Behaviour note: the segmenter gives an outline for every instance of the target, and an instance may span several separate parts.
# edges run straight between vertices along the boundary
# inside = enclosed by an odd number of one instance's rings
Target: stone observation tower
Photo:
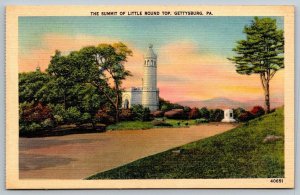
[[[152,43],[151,45],[150,43],[147,51],[144,57],[144,71],[142,89],[142,104],[144,107],[148,107],[151,111],[159,109],[158,108],[158,92],[159,94],[157,87],[157,56],[154,52]]]
[[[144,65],[143,63],[144,70],[142,87],[132,87],[123,92],[122,97],[122,107],[126,109],[139,104],[146,108],[147,107],[152,111],[158,110],[159,106],[159,91],[157,87],[157,56],[154,52],[152,43],[151,45],[150,43],[147,51],[144,56]]]

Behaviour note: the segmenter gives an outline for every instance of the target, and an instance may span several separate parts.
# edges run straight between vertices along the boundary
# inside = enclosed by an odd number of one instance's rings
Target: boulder
[[[172,109],[172,110],[165,112],[164,116],[171,119],[178,119],[182,118],[184,113],[183,110],[184,109]]]
[[[277,141],[282,139],[282,136],[269,135],[264,138],[263,143],[268,143]]]

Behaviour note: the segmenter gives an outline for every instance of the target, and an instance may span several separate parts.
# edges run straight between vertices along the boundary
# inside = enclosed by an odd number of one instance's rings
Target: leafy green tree
[[[235,109],[233,109],[233,117],[236,119],[238,119],[241,115],[242,114],[246,112],[246,110],[240,107],[239,107]]]
[[[224,111],[220,109],[213,109],[211,110],[210,111],[210,121],[215,122],[219,122],[223,119],[224,115]]]
[[[126,61],[128,56],[132,54],[132,52],[127,46],[122,43],[117,43],[113,44],[100,44],[97,46],[84,47],[78,51],[74,51],[66,56],[62,56],[58,50],[52,58],[52,59],[47,72],[55,78],[51,86],[53,92],[47,97],[54,97],[50,102],[56,101],[63,104],[66,108],[80,104],[84,112],[92,114],[96,112],[100,106],[99,103],[104,101],[109,102],[111,107],[114,109],[115,121],[118,122],[121,103],[121,97],[122,89],[121,85],[123,80],[125,80],[127,76],[130,76],[130,72],[125,69],[124,64]]]
[[[126,79],[127,76],[130,76],[130,72],[125,69],[124,64],[126,61],[128,56],[132,55],[132,51],[126,47],[123,43],[116,43],[111,45],[109,44],[100,44],[96,47],[92,46],[83,48],[77,52],[73,52],[70,54],[70,58],[74,58],[74,62],[77,67],[74,73],[75,78],[81,78],[84,82],[92,84],[104,97],[111,105],[114,110],[116,123],[119,121],[119,115],[121,103],[122,81]]]
[[[202,107],[199,111],[202,118],[209,119],[210,118],[210,114],[209,110],[205,107]]]
[[[37,103],[41,97],[41,95],[39,92],[50,79],[49,75],[40,71],[34,71],[36,72],[20,73],[19,76],[19,101],[20,103],[27,102],[33,102]]]
[[[123,43],[119,42],[111,45],[105,44],[101,44],[95,47],[95,51],[94,56],[96,60],[96,63],[98,70],[91,74],[95,75],[99,74],[100,78],[100,81],[106,81],[106,83],[98,82],[99,78],[93,79],[91,83],[99,89],[104,94],[107,99],[111,104],[115,110],[115,119],[117,123],[119,120],[120,109],[121,105],[122,89],[121,87],[122,81],[126,79],[126,77],[131,76],[131,73],[125,69],[124,64],[127,60],[127,57],[132,55],[132,51]]]
[[[250,26],[245,26],[243,31],[246,35],[246,39],[238,41],[236,46],[233,50],[237,55],[233,57],[228,59],[236,64],[236,69],[237,73],[246,75],[257,74],[260,76],[261,83],[264,90],[266,108],[268,113],[270,112],[270,82],[278,70],[284,68],[284,43],[283,30],[277,28],[276,19],[255,17]]]

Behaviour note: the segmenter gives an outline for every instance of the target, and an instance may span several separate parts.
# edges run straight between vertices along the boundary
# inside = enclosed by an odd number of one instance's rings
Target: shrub
[[[200,114],[201,117],[209,120],[210,116],[210,112],[209,111],[206,107],[203,107],[199,110]]]
[[[53,115],[57,115],[61,117],[63,118],[61,119],[64,119],[65,113],[65,109],[63,105],[61,104],[49,104],[50,109],[51,108]]]
[[[120,118],[120,120],[127,121],[133,120],[133,114],[131,109],[122,109],[119,116]]]
[[[150,110],[149,108],[145,108],[141,105],[136,105],[132,106],[133,119],[135,120],[144,121],[149,121],[153,118],[151,118]]]
[[[169,102],[171,101],[167,101],[161,98],[159,98],[159,106],[160,110],[165,111],[169,111],[173,109],[183,109],[185,108],[181,105],[174,103],[176,104]]]
[[[58,115],[54,115],[54,122],[58,125],[63,124],[64,121],[62,116]]]
[[[166,111],[168,111],[172,109],[174,107],[172,105],[168,104],[164,104],[163,106],[162,104],[161,110],[165,112]]]
[[[263,108],[260,106],[254,106],[251,111],[250,111],[253,116],[255,117],[259,117],[265,114],[265,112],[264,108]]]
[[[244,122],[248,121],[254,118],[253,114],[251,112],[245,111],[247,112],[242,113],[238,119],[239,121]]]
[[[237,119],[241,116],[240,115],[246,112],[246,110],[240,107],[239,108],[233,109],[233,115],[235,119]]]
[[[66,122],[69,123],[76,123],[80,122],[81,113],[80,112],[78,109],[79,108],[73,107],[69,107],[66,111],[65,116]]]
[[[52,115],[51,110],[48,106],[44,106],[40,103],[36,104],[38,105],[29,104],[22,107],[22,111],[20,111],[20,119],[21,121],[32,122],[40,123],[41,122],[48,118],[52,118]]]
[[[220,109],[214,109],[216,110],[211,110],[210,115],[210,121],[215,122],[220,122],[224,117],[224,111]]]
[[[165,112],[164,116],[170,119],[182,119],[183,117],[183,113],[184,115],[183,109],[173,109],[173,110],[166,112]]]
[[[115,122],[114,117],[112,115],[110,110],[106,108],[102,108],[104,109],[99,109],[95,116],[95,121],[103,124],[111,124]]]
[[[199,118],[201,119],[196,119],[195,122],[197,124],[205,123],[209,123],[209,121],[205,118]]]
[[[200,117],[200,113],[198,108],[195,107],[191,109],[189,113],[189,119],[195,119]]]
[[[53,119],[49,118],[45,119],[41,124],[41,126],[44,128],[53,128],[55,126],[54,123]]]
[[[86,123],[90,122],[92,117],[90,113],[85,112],[85,113],[82,114],[80,120],[81,123]]]

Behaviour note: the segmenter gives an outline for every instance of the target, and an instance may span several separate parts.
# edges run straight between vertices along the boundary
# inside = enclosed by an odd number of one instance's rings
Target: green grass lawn
[[[109,130],[133,130],[148,129],[155,128],[151,121],[123,121],[116,124],[109,125],[106,129]],[[172,127],[183,127],[187,126],[184,124],[188,123],[188,125],[194,125],[196,124],[195,120],[184,120],[170,119],[166,119],[165,122],[170,124],[174,126]],[[180,126],[178,126],[178,122],[180,122]],[[161,128],[163,127],[159,126],[157,126]],[[163,119],[158,119],[161,120]],[[170,128],[169,126],[168,128]]]
[[[128,164],[105,172],[99,173],[87,179],[139,179],[162,178],[272,178],[280,178],[284,177],[284,143],[283,139],[273,142],[267,143],[263,143],[264,138],[268,135],[284,136],[284,128],[283,123],[284,119],[283,112],[282,108],[272,113],[253,120],[225,133],[201,140],[176,148],[154,155],[138,160]],[[174,150],[180,150],[180,153],[175,153]]]
[[[110,125],[105,129],[110,130],[132,130],[149,129],[154,127],[152,123],[151,122],[135,121],[125,121]]]
[[[186,123],[188,123],[188,125],[196,125],[196,121],[195,119],[187,120],[170,119],[166,119],[165,122],[170,124],[174,126],[174,127],[178,127],[178,122],[180,122],[180,126],[185,126]]]

